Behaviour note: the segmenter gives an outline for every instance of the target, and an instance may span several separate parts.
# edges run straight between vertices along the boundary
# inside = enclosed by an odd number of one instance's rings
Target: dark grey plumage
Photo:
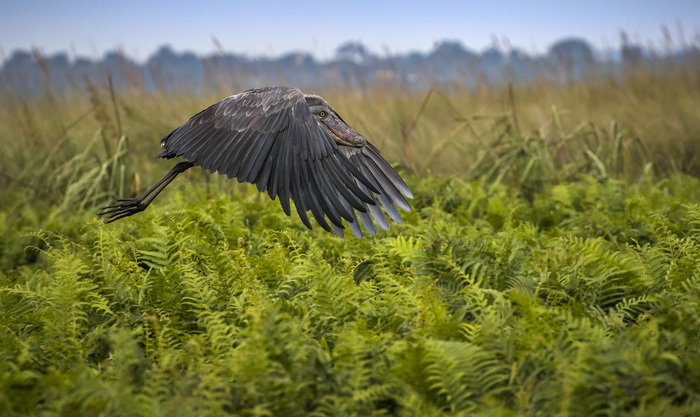
[[[312,227],[306,212],[310,211],[320,226],[343,237],[343,218],[358,239],[363,236],[357,216],[372,236],[376,231],[372,218],[385,231],[389,226],[380,204],[393,221],[402,222],[396,206],[405,211],[411,210],[406,198],[413,198],[407,185],[373,145],[349,127],[322,97],[304,94],[294,87],[270,87],[250,90],[226,98],[202,111],[161,140],[164,149],[157,157],[164,158],[182,157],[187,162],[180,162],[156,184],[139,197],[132,199],[118,199],[118,203],[103,208],[97,215],[104,215],[109,222],[140,212],[180,173],[194,166],[256,185],[259,191],[266,191],[272,200],[278,197],[285,213],[290,216],[290,199],[294,201],[299,216],[308,229]]]

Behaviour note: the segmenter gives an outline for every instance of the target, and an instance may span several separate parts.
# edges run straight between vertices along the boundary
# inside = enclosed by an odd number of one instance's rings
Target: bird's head
[[[320,125],[326,128],[337,144],[352,147],[363,147],[366,143],[366,139],[361,136],[345,123],[343,119],[335,112],[327,101],[318,95],[305,95],[306,104],[310,107],[312,113]]]

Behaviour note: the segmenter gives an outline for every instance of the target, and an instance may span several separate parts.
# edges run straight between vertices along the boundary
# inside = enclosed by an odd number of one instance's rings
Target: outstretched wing
[[[256,184],[259,191],[267,191],[271,199],[278,197],[285,213],[290,216],[290,198],[294,201],[300,218],[308,228],[312,228],[307,215],[309,209],[320,225],[328,231],[332,230],[325,219],[327,215],[337,234],[343,235],[343,219],[349,222],[354,233],[357,225],[356,210],[363,220],[370,209],[376,219],[377,197],[386,209],[389,204],[395,213],[396,209],[391,203],[383,204],[382,195],[394,200],[381,186],[383,182],[375,177],[372,170],[362,171],[364,165],[351,162],[346,153],[340,149],[328,132],[313,116],[300,90],[287,87],[271,87],[251,90],[229,97],[197,114],[162,140],[163,151],[158,157],[170,158],[179,156],[213,173],[217,172],[239,181]],[[398,207],[411,209],[404,200]],[[383,161],[393,174],[399,176]]]

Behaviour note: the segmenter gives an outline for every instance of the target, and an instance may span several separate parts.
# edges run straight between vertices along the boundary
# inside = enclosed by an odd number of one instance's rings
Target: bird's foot
[[[118,203],[111,205],[101,207],[99,212],[96,214],[99,216],[105,216],[105,223],[109,223],[142,211],[147,207],[147,204],[143,204],[141,199],[135,198],[130,199],[128,198],[119,198],[115,197],[115,199]]]

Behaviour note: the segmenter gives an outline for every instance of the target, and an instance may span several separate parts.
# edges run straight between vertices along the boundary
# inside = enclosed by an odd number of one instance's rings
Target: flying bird
[[[285,214],[290,215],[290,199],[294,201],[297,213],[306,227],[312,229],[307,212],[311,212],[317,223],[325,230],[344,236],[344,219],[357,239],[363,236],[358,217],[368,233],[375,236],[376,230],[372,217],[380,228],[386,230],[390,224],[384,213],[399,224],[402,220],[397,207],[407,212],[412,209],[406,199],[414,197],[404,181],[371,143],[352,129],[322,97],[302,93],[299,89],[288,87],[267,87],[249,90],[228,97],[196,114],[161,140],[162,152],[156,157],[169,159],[179,157],[185,160],[176,164],[164,177],[138,197],[130,199],[117,198],[117,203],[102,208],[98,215],[104,216],[107,223],[141,212],[181,173],[194,166],[256,185],[260,192],[266,191],[271,199],[278,197]]]

